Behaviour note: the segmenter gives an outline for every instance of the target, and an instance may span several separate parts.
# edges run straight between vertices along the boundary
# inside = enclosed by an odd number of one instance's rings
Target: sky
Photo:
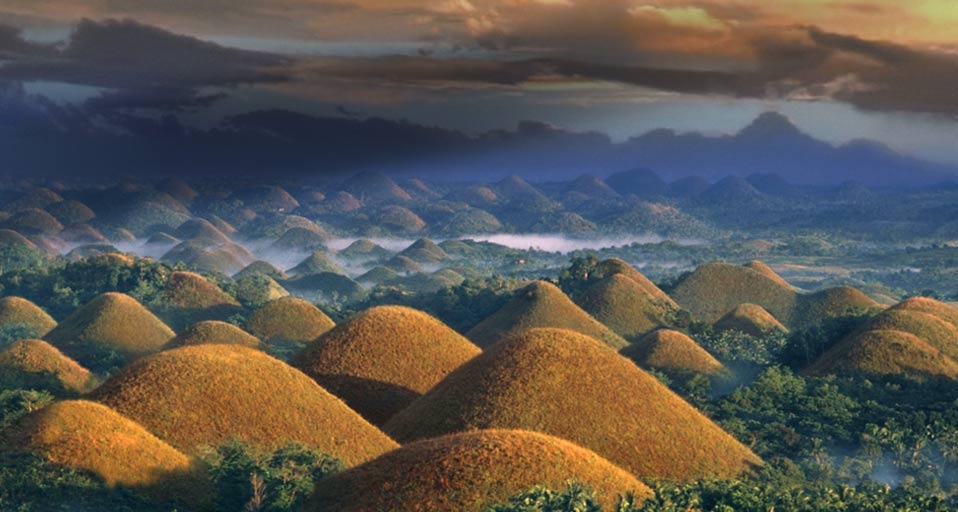
[[[172,115],[192,126],[212,126],[225,116],[278,107],[319,116],[402,119],[473,133],[512,127],[529,118],[570,130],[603,132],[617,142],[659,127],[712,134],[736,132],[766,109],[786,113],[803,131],[837,144],[859,138],[874,138],[897,150],[941,162],[958,163],[958,96],[958,2],[943,0],[434,0],[0,0],[0,84],[16,84],[29,94],[76,107],[94,124],[119,114]]]

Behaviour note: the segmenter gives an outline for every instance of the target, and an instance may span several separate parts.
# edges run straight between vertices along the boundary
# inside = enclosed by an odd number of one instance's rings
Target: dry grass
[[[314,275],[327,272],[346,275],[346,271],[337,263],[332,260],[322,251],[314,251],[313,253],[293,268],[289,270],[289,274],[295,276],[303,276]]]
[[[535,329],[496,345],[462,366],[387,423],[384,430],[403,442],[474,429],[501,428],[534,430],[571,441],[591,450],[630,471],[641,479],[652,478],[686,481],[701,478],[734,478],[748,471],[761,460],[737,441],[650,375],[597,340],[571,331],[560,329]]]
[[[513,298],[499,310],[471,329],[465,336],[481,347],[489,347],[497,342],[517,335],[528,329],[550,327],[568,329],[599,339],[611,347],[617,349],[624,347],[628,342],[604,325],[596,320],[574,303],[556,286],[544,281],[536,281],[517,291]]]
[[[204,471],[194,460],[157,438],[140,425],[106,406],[92,402],[76,400],[58,402],[27,415],[1,434],[2,449],[37,454],[56,464],[92,472],[102,479],[108,486],[119,486],[135,488],[164,501],[174,498],[196,506],[211,497],[211,490]]]
[[[780,284],[787,287],[792,287],[789,283],[764,262],[757,260],[753,260],[744,265],[749,268],[766,276],[767,277]]]
[[[136,362],[105,382],[91,396],[144,425],[162,439],[186,453],[195,454],[207,448],[219,446],[233,438],[239,438],[259,448],[272,450],[294,441],[330,454],[351,466],[367,461],[398,445],[303,373],[259,351],[234,345],[197,345],[163,352]]]
[[[862,373],[876,375],[902,375],[919,378],[930,377],[942,377],[955,378],[958,374],[958,364],[922,339],[910,333],[893,330],[870,330],[849,336],[824,354],[804,371],[810,374],[851,373]]]
[[[616,274],[620,274],[631,279],[635,282],[653,298],[669,307],[678,309],[678,305],[666,294],[640,272],[623,260],[618,258],[610,258],[600,262],[595,271],[596,277],[603,278]]]
[[[651,497],[651,490],[634,477],[595,453],[558,438],[527,431],[503,430],[485,430],[451,435],[410,444],[363,465],[319,482],[314,493],[304,508],[304,512],[335,511],[341,512],[392,511],[481,512],[487,504],[506,501],[512,496],[537,485],[562,489],[569,480],[577,480],[594,489],[602,505],[610,511],[620,495],[631,492],[638,498]]]
[[[953,324],[942,319],[934,314],[913,310],[892,308],[883,312],[871,320],[867,326],[868,330],[893,330],[905,332],[915,335],[950,358],[958,358],[958,328]]]
[[[756,337],[760,337],[769,332],[773,331],[790,332],[787,328],[766,310],[759,305],[746,303],[741,304],[717,321],[714,326],[717,331],[727,331],[732,330],[742,332]]]
[[[386,267],[399,273],[412,274],[424,272],[424,268],[420,264],[408,257],[401,255],[396,255],[388,260],[385,264]]]
[[[96,217],[96,214],[87,206],[81,202],[73,200],[67,200],[54,203],[47,206],[45,210],[55,217],[61,224],[66,225],[85,223]]]
[[[377,266],[355,279],[360,283],[374,283],[378,284],[385,283],[401,278],[400,274],[392,269],[381,266]]]
[[[205,310],[217,308],[224,308],[239,307],[239,303],[216,285],[201,275],[191,272],[177,271],[170,274],[162,297],[165,305],[179,309],[198,310]]]
[[[277,341],[308,342],[314,340],[319,336],[335,326],[334,322],[314,305],[302,299],[291,297],[287,297],[266,304],[253,313],[247,321],[247,330],[267,343]]]
[[[667,324],[666,316],[672,309],[672,301],[665,302],[648,293],[647,289],[625,275],[617,273],[604,278],[593,284],[577,297],[576,303],[597,320],[628,340],[634,340],[659,327]]]
[[[893,310],[899,310],[916,311],[931,314],[958,327],[958,309],[950,305],[930,298],[920,297],[914,297],[905,300],[892,307]]]
[[[876,311],[883,307],[858,289],[846,286],[839,286],[804,295],[799,295],[799,303],[791,328],[800,329],[814,326],[828,318],[839,317],[857,311]]]
[[[36,208],[30,208],[18,212],[8,219],[3,222],[3,226],[21,233],[30,234],[55,234],[63,230],[64,226],[54,217],[46,211]]]
[[[426,225],[425,221],[413,212],[407,208],[395,205],[383,207],[376,216],[376,223],[380,225],[407,233],[416,233],[422,231]]]
[[[183,346],[207,344],[228,344],[244,346],[251,348],[261,348],[262,344],[259,339],[236,326],[222,321],[209,320],[198,322],[179,334],[167,343],[165,349],[178,348]]]
[[[647,335],[637,342],[621,350],[619,354],[630,359],[643,368],[653,368],[667,372],[715,374],[721,373],[726,370],[721,363],[689,337],[683,333],[668,329],[661,329]]]
[[[672,292],[672,297],[683,307],[688,310],[699,320],[714,323],[741,304],[748,303],[760,305],[785,325],[791,327],[798,301],[798,296],[789,285],[784,285],[760,272],[744,266],[724,263],[709,263],[700,266],[676,285]]]
[[[284,279],[289,278],[287,274],[270,263],[262,260],[257,260],[248,265],[234,276],[235,279],[249,275],[264,275],[273,279]]]
[[[34,250],[38,250],[38,246],[34,243],[16,231],[9,229],[0,229],[0,247],[11,247],[9,248],[18,247]]]
[[[440,321],[423,312],[400,306],[381,306],[364,311],[322,335],[292,359],[291,364],[310,376],[326,389],[343,399],[347,404],[374,424],[381,425],[464,363],[481,353],[480,349]]]
[[[193,218],[181,224],[172,234],[181,240],[205,240],[217,245],[230,243],[231,239],[207,220],[200,218]]]
[[[23,326],[36,332],[36,336],[44,336],[56,327],[57,323],[53,318],[37,305],[30,301],[21,297],[9,296],[0,299],[0,326],[4,327]]]
[[[45,341],[37,340],[22,340],[12,344],[0,351],[0,389],[40,389],[49,391],[57,395],[70,395],[86,393],[96,385],[96,379],[89,371]]]
[[[420,238],[401,252],[400,254],[420,263],[435,263],[450,259],[450,255],[428,238]]]
[[[95,367],[100,350],[113,351],[127,361],[160,350],[175,334],[170,328],[133,298],[121,293],[109,292],[97,297],[78,309],[43,338],[85,366]]]

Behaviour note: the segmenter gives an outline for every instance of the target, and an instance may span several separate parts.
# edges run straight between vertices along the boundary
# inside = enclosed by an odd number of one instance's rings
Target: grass
[[[883,312],[870,321],[868,325],[868,330],[893,330],[905,332],[915,335],[950,358],[958,358],[958,328],[953,324],[942,319],[934,314],[913,310],[893,308]]]
[[[651,489],[631,475],[593,452],[560,439],[528,431],[502,430],[486,430],[458,434],[412,443],[363,465],[320,481],[303,512],[336,511],[433,511],[480,512],[489,504],[508,500],[511,496],[537,485],[561,488],[571,480],[579,481],[595,490],[601,504],[610,508],[621,494],[632,492],[639,498],[651,497]]]
[[[623,260],[618,258],[610,258],[600,262],[595,269],[596,277],[603,278],[616,274],[620,274],[631,279],[641,287],[648,295],[666,305],[673,308],[678,309],[678,304],[670,297],[636,269]]]
[[[88,401],[75,400],[55,403],[26,416],[0,434],[0,447],[6,451],[26,452],[39,455],[56,464],[92,472],[110,487],[120,486],[134,488],[163,501],[174,498],[195,507],[211,498],[211,488],[202,467],[191,458],[162,441],[138,424],[106,406]]]
[[[45,210],[55,217],[60,223],[66,226],[76,224],[85,223],[93,219],[97,215],[89,207],[81,202],[74,200],[67,200],[51,204],[45,207]]]
[[[422,231],[426,226],[425,221],[413,212],[407,208],[395,205],[383,207],[376,216],[376,224],[394,229],[404,233],[416,233]]]
[[[0,247],[17,248],[23,248],[33,250],[38,250],[38,246],[15,230],[7,229],[0,229]]]
[[[99,296],[79,308],[43,338],[86,367],[96,368],[103,351],[114,352],[124,361],[130,361],[138,357],[159,351],[175,334],[170,328],[133,298],[121,293],[109,292]]]
[[[45,341],[39,340],[20,340],[0,350],[0,389],[28,389],[45,390],[60,396],[81,394],[90,390],[97,384],[96,379],[89,371]]]
[[[427,238],[420,238],[401,252],[400,254],[420,263],[436,263],[451,258],[448,254],[431,240]]]
[[[0,299],[0,327],[22,326],[28,328],[38,336],[44,336],[57,326],[57,322],[41,308],[29,300],[19,297],[9,296]]]
[[[637,342],[621,350],[620,354],[630,359],[643,368],[652,368],[668,372],[687,372],[707,374],[717,374],[725,371],[724,366],[703,348],[684,333],[668,329],[661,329],[647,335]]]
[[[741,304],[748,303],[760,305],[785,325],[791,327],[798,302],[798,294],[789,286],[783,284],[754,269],[739,265],[724,263],[709,263],[700,266],[693,272],[684,277],[674,288],[671,295],[682,307],[688,310],[699,320],[714,323]]]
[[[30,234],[55,234],[63,230],[64,226],[56,218],[46,211],[36,208],[30,208],[18,212],[8,219],[3,222],[3,226],[21,233]]]
[[[164,305],[178,309],[197,310],[205,310],[217,308],[239,307],[239,303],[216,285],[201,275],[192,272],[176,271],[169,275],[162,297]]]
[[[307,250],[315,250],[324,249],[328,240],[332,237],[326,232],[321,233],[302,227],[295,227],[289,229],[272,244],[272,249],[283,251],[293,251],[297,252]]]
[[[762,461],[750,451],[653,377],[599,341],[582,334],[562,329],[535,329],[496,345],[456,370],[419,399],[391,419],[383,429],[396,439],[405,442],[476,429],[499,428],[533,430],[568,440],[595,452],[639,477],[686,481],[702,478],[734,478],[747,472]]]
[[[440,321],[423,312],[400,306],[381,306],[366,310],[322,335],[292,359],[291,364],[310,376],[326,389],[343,399],[347,404],[374,424],[381,425],[396,413],[434,386],[451,372],[480,353],[480,349]]]
[[[290,297],[286,297],[268,303],[251,314],[247,322],[247,330],[267,343],[277,341],[308,342],[314,340],[322,334],[335,326],[334,322],[314,305],[302,299]]]
[[[408,257],[400,254],[398,254],[388,260],[385,264],[386,267],[399,273],[408,274],[412,274],[424,272],[424,268],[420,264]]]
[[[305,276],[319,274],[325,272],[329,272],[339,274],[346,275],[346,271],[338,264],[332,260],[322,251],[314,251],[313,253],[293,268],[289,270],[289,274],[295,276]]]
[[[262,260],[256,260],[248,265],[234,276],[236,278],[243,277],[249,275],[265,275],[273,279],[284,279],[289,278],[287,274],[270,263]]]
[[[258,448],[274,450],[291,442],[297,442],[332,455],[350,466],[364,462],[398,446],[394,442],[303,373],[259,351],[234,345],[196,345],[163,352],[136,362],[108,380],[93,393],[92,397],[142,424],[162,439],[188,454],[197,454],[205,449],[218,447],[235,437]]]
[[[890,309],[899,310],[916,311],[931,314],[958,327],[958,309],[942,302],[930,298],[922,297],[912,297],[901,302]]]
[[[829,350],[804,371],[810,374],[851,373],[863,373],[873,375],[901,375],[918,378],[937,377],[958,378],[958,364],[922,339],[910,333],[894,330],[868,330],[848,337]]]
[[[513,298],[500,309],[471,329],[465,336],[480,346],[484,348],[533,328],[551,327],[569,329],[598,339],[615,349],[625,347],[629,342],[592,317],[573,302],[556,285],[543,281],[536,281],[517,291]]]
[[[799,295],[799,303],[796,313],[793,317],[793,329],[801,329],[811,327],[821,323],[825,319],[844,316],[850,312],[866,310],[871,311],[880,309],[881,305],[856,288],[845,286],[840,286],[823,290],[810,294]]]
[[[169,341],[165,348],[169,349],[192,345],[211,344],[227,344],[238,345],[253,348],[262,348],[262,343],[258,338],[244,331],[235,325],[220,321],[209,320],[196,323]]]
[[[714,326],[717,331],[724,331],[733,330],[745,333],[756,337],[760,337],[769,332],[773,331],[790,332],[787,328],[766,310],[760,306],[755,304],[744,303],[739,305],[716,322]]]
[[[757,260],[753,260],[744,265],[744,266],[762,274],[783,286],[792,287],[789,283],[764,262]]]
[[[401,277],[399,273],[389,268],[381,266],[377,266],[355,279],[360,283],[375,283],[377,284],[390,282]]]
[[[617,273],[608,276],[591,285],[576,297],[576,303],[597,320],[628,340],[634,340],[668,323],[666,317],[672,309],[672,301],[663,301],[656,296],[649,293],[645,287],[623,274]]]
[[[352,259],[359,258],[368,258],[377,259],[387,257],[391,254],[388,250],[367,239],[359,239],[352,243],[347,247],[340,251],[339,255],[343,257]]]
[[[229,243],[231,239],[207,220],[200,218],[193,218],[181,224],[172,234],[181,240],[192,240],[197,239],[207,241],[217,245]]]

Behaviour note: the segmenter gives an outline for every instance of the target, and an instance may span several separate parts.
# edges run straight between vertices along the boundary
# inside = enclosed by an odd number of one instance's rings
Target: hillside
[[[718,374],[727,371],[722,364],[692,339],[683,333],[668,329],[660,329],[645,336],[631,345],[619,351],[621,355],[633,361],[643,368],[653,368],[668,373]]]
[[[321,481],[303,510],[313,512],[327,511],[422,510],[437,512],[482,512],[486,505],[504,501],[513,495],[538,485],[561,489],[571,479],[593,488],[604,507],[612,507],[620,495],[631,492],[641,499],[651,496],[651,489],[626,472],[595,453],[558,438],[528,431],[508,430],[479,430],[411,443],[360,466]]]
[[[435,387],[389,421],[383,429],[401,443],[474,429],[501,428],[534,430],[574,442],[605,457],[643,479],[654,478],[682,481],[704,478],[733,478],[748,472],[761,461],[745,447],[647,373],[599,341],[575,332],[559,329],[534,329],[494,346],[453,372]]]
[[[292,359],[290,363],[311,377],[327,390],[343,399],[348,405],[374,424],[380,425],[428,390],[454,370],[480,353],[480,349],[441,322],[425,313],[401,306],[381,306],[364,311],[320,336]]]

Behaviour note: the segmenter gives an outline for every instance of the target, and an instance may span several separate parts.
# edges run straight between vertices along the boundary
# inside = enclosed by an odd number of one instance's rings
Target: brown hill
[[[260,448],[274,449],[294,441],[333,455],[349,466],[360,464],[398,446],[394,442],[301,372],[259,351],[234,345],[197,345],[163,352],[138,361],[108,380],[94,392],[93,397],[145,426],[162,439],[187,453],[195,453],[203,447],[217,447],[234,437]]]
[[[70,225],[60,232],[59,237],[68,242],[76,244],[104,244],[108,243],[108,239],[103,234],[93,227],[88,224],[81,224]]]
[[[693,272],[685,276],[674,288],[671,295],[674,300],[684,308],[690,311],[696,318],[713,324],[741,304],[749,303],[760,305],[786,326],[793,326],[794,313],[798,302],[798,296],[790,287],[779,282],[756,270],[743,266],[724,263],[709,263],[700,266]]]
[[[291,297],[287,297],[266,304],[251,314],[247,321],[247,330],[267,343],[280,341],[305,342],[313,341],[322,334],[335,326],[334,322],[324,313],[312,304],[302,299]]]
[[[704,349],[684,333],[668,329],[661,329],[647,335],[638,341],[620,351],[621,355],[630,359],[643,368],[652,368],[667,372],[715,374],[725,371],[724,366]]]
[[[757,304],[741,304],[717,321],[714,326],[717,331],[726,331],[733,330],[745,333],[759,338],[770,331],[790,332],[787,328],[766,310]]]
[[[95,379],[90,372],[46,342],[39,340],[20,340],[0,350],[0,389],[43,389],[57,395],[83,393],[90,390],[95,384]]]
[[[14,230],[8,229],[0,229],[0,248],[8,249],[15,248],[20,248],[33,251],[38,251],[39,249],[37,245],[21,234]]]
[[[251,263],[232,277],[238,278],[250,275],[264,275],[273,279],[284,279],[289,278],[287,274],[270,263],[262,260],[258,260]]]
[[[352,260],[375,259],[387,258],[391,255],[390,251],[367,239],[360,239],[353,242],[338,253],[342,257]]]
[[[236,326],[225,322],[213,320],[208,320],[196,323],[180,333],[168,342],[165,348],[169,349],[184,346],[206,344],[232,344],[255,348],[260,348],[262,344],[259,339]]]
[[[288,270],[288,274],[292,276],[308,276],[328,272],[345,275],[345,271],[339,264],[334,261],[323,251],[315,251],[294,267]]]
[[[177,308],[200,310],[221,307],[235,307],[239,306],[237,301],[203,276],[192,272],[176,271],[170,274],[162,295],[163,302],[167,305]]]
[[[894,330],[870,330],[847,337],[830,349],[804,371],[808,373],[820,375],[834,373],[862,373],[874,375],[902,375],[921,378],[928,377],[958,377],[958,364],[922,339],[910,333]]]
[[[428,238],[420,238],[401,252],[399,254],[418,262],[427,264],[432,263],[436,263],[450,259],[450,255]]]
[[[639,271],[623,260],[619,258],[610,258],[600,262],[596,267],[594,277],[600,279],[615,274],[620,274],[633,280],[650,296],[657,301],[673,309],[678,309],[678,304],[650,280]]]
[[[953,324],[942,319],[934,314],[913,310],[892,308],[881,313],[867,323],[867,330],[894,330],[913,334],[938,350],[943,354],[951,358],[958,358],[958,328]]]
[[[62,225],[69,225],[89,222],[91,220],[96,217],[95,212],[82,202],[71,200],[67,200],[51,204],[45,207],[45,210],[56,218]]]
[[[493,233],[500,232],[503,228],[501,221],[489,212],[477,208],[464,206],[458,209],[451,216],[439,223],[435,228],[439,234],[446,236],[456,236]]]
[[[171,177],[163,180],[156,184],[155,189],[161,192],[168,194],[184,204],[188,205],[200,195],[188,184],[181,179],[176,177]]]
[[[592,175],[584,174],[570,182],[563,190],[565,194],[577,193],[589,198],[600,199],[605,199],[605,200],[618,198],[621,196],[602,180]]]
[[[402,274],[413,274],[423,272],[424,268],[418,263],[407,256],[399,255],[397,255],[391,258],[385,263],[385,267]]]
[[[417,233],[423,230],[426,226],[425,221],[412,211],[407,208],[396,205],[390,205],[381,209],[376,216],[375,221],[377,225],[382,226],[396,232],[407,234]]]
[[[54,217],[46,211],[35,208],[31,208],[17,212],[11,217],[0,224],[2,227],[14,230],[25,235],[46,234],[55,234],[63,230],[64,226]]]
[[[640,284],[622,274],[617,273],[602,279],[592,284],[576,297],[576,303],[597,320],[626,339],[634,340],[641,336],[669,323],[668,315],[677,308],[670,306],[671,300],[665,302],[648,293]]]
[[[875,311],[880,310],[882,306],[859,290],[848,286],[840,286],[823,290],[810,294],[799,295],[799,305],[796,313],[793,317],[793,328],[799,329],[813,326],[828,318],[838,317],[864,311]]]
[[[898,310],[916,311],[931,314],[958,327],[958,308],[945,303],[930,298],[922,297],[911,297],[895,305],[889,309]]]
[[[0,327],[9,328],[19,326],[30,330],[35,336],[42,337],[56,327],[57,323],[53,318],[37,305],[30,301],[21,297],[9,296],[0,299]]]
[[[754,260],[745,264],[746,267],[756,271],[784,286],[792,287],[789,283],[764,262],[758,260]]]
[[[259,213],[284,213],[292,211],[298,207],[299,203],[291,194],[281,187],[275,186],[262,185],[247,188],[234,192],[233,197],[241,200],[246,206]]]
[[[25,192],[15,200],[10,202],[4,206],[5,211],[16,212],[32,208],[45,208],[54,203],[63,201],[63,197],[48,188],[38,187]]]
[[[79,308],[43,337],[69,356],[88,368],[99,369],[103,364],[102,357],[107,354],[114,355],[119,363],[130,361],[138,357],[158,351],[175,334],[171,329],[133,298],[125,294],[110,292],[99,296]]]
[[[390,178],[384,174],[377,172],[364,172],[351,177],[342,184],[343,190],[355,196],[365,203],[377,203],[381,202],[392,203],[398,202],[403,203],[413,200],[408,192],[403,189]]]
[[[135,488],[163,502],[172,499],[196,506],[210,497],[210,487],[201,468],[195,461],[156,437],[141,426],[106,406],[89,401],[74,400],[54,403],[24,417],[0,434],[0,445],[4,450],[37,454],[56,464],[92,472],[110,487],[118,486]]]
[[[506,501],[512,496],[538,485],[562,489],[571,480],[579,481],[593,489],[602,505],[611,511],[619,496],[631,491],[639,500],[653,495],[648,487],[623,470],[593,452],[557,438],[529,431],[499,430],[483,430],[446,436],[410,444],[367,463],[319,482],[303,510],[350,512],[388,510],[426,510],[434,512],[481,512],[488,504]]]
[[[616,349],[624,347],[628,344],[624,339],[596,320],[574,303],[556,286],[544,281],[536,281],[517,291],[511,300],[500,309],[471,329],[465,336],[481,347],[489,347],[497,342],[517,335],[528,329],[546,327],[565,328],[596,338]]]
[[[367,272],[357,277],[356,281],[360,283],[373,284],[381,284],[391,282],[401,278],[400,274],[393,270],[382,266],[378,266],[371,269]]]
[[[176,238],[183,240],[199,239],[207,241],[211,245],[221,245],[231,242],[230,238],[207,220],[200,218],[193,218],[183,223],[177,227],[173,234]]]
[[[271,245],[273,249],[281,251],[293,251],[300,252],[313,251],[325,249],[329,236],[301,227],[295,227],[288,230]]]
[[[415,402],[392,418],[384,427],[389,434],[403,442],[473,429],[506,428],[534,430],[572,441],[605,457],[641,478],[659,478],[682,481],[704,478],[735,478],[762,462],[750,451],[646,372],[595,339],[564,329],[535,329],[495,345],[455,371]]]
[[[364,311],[322,335],[292,359],[291,364],[310,376],[326,389],[343,399],[347,404],[374,424],[380,425],[431,388],[452,371],[482,352],[479,348],[438,320],[423,312],[400,306],[380,306]]]

